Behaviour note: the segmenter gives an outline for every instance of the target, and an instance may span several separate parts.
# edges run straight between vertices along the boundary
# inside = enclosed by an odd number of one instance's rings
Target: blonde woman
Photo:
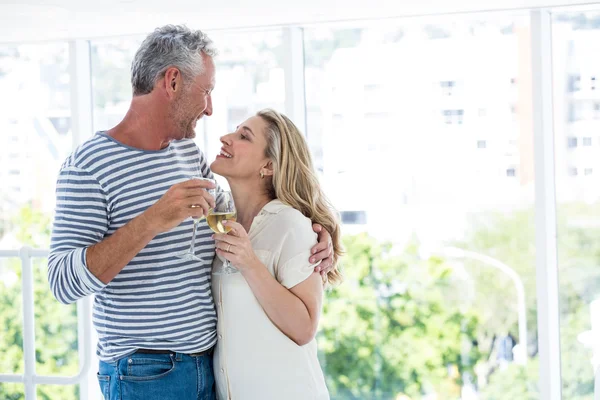
[[[212,287],[218,315],[218,344],[213,358],[218,399],[304,400],[311,399],[330,399],[318,361],[315,336],[320,318],[324,285],[338,283],[342,278],[335,264],[341,254],[340,231],[338,221],[318,184],[306,142],[296,126],[285,116],[268,108],[243,122],[236,131],[221,138],[223,148],[210,167],[214,173],[224,176],[229,183],[237,209],[237,222],[228,222],[229,234],[216,234],[217,255],[212,268],[220,268],[224,259],[228,260],[241,272],[228,275],[213,275]],[[316,238],[311,222],[320,224],[331,234],[334,266],[324,277],[313,271],[315,266],[307,261]]]

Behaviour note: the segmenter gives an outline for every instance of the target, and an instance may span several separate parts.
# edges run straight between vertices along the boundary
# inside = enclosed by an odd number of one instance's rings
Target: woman
[[[331,233],[335,264],[341,253],[339,224],[319,186],[306,142],[296,127],[285,115],[266,109],[242,123],[235,132],[220,138],[223,146],[210,170],[227,178],[237,207],[237,222],[228,221],[229,234],[216,234],[217,254],[212,268],[220,268],[224,258],[228,260],[241,272],[230,275],[213,275],[212,287],[218,316],[218,343],[213,357],[218,399],[262,399],[285,400],[330,399],[318,361],[315,338],[321,310],[324,284],[337,284],[342,278],[335,265],[323,279],[307,260],[316,237],[311,227],[312,222],[320,224]]]

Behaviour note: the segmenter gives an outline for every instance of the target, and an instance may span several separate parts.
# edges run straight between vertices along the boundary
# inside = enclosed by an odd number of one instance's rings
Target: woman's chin
[[[226,177],[227,176],[220,164],[220,160],[218,158],[211,163],[209,167],[212,172],[219,175]]]

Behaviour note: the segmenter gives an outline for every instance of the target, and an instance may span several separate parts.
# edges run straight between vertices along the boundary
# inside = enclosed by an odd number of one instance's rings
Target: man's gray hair
[[[131,66],[131,80],[134,96],[147,94],[151,92],[157,80],[163,77],[168,67],[175,67],[180,70],[184,79],[191,79],[202,72],[204,67],[201,52],[213,58],[217,53],[212,41],[206,34],[199,30],[192,30],[182,25],[167,25],[159,28],[147,36],[136,53]]]

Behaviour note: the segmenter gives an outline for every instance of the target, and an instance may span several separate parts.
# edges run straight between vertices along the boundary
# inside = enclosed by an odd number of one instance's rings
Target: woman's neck
[[[259,213],[264,206],[271,201],[268,195],[262,190],[257,190],[256,184],[246,184],[229,181],[230,188],[233,196],[237,214],[237,222],[243,226],[248,233],[249,231],[255,216]]]

